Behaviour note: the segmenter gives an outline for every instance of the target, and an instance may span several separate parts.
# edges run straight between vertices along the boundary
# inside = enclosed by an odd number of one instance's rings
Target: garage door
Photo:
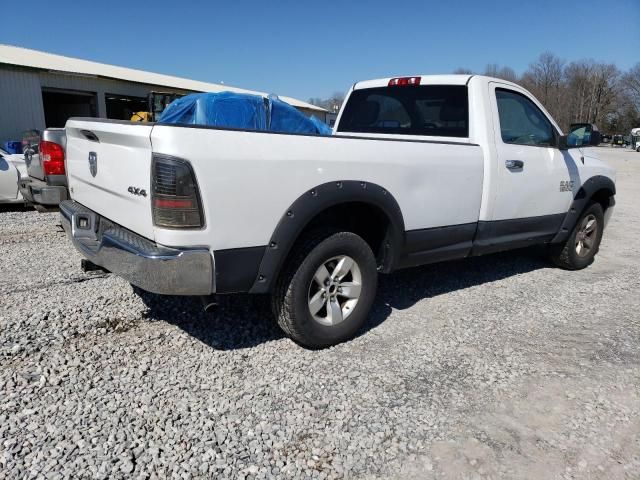
[[[47,128],[54,127],[64,127],[67,120],[72,117],[97,117],[97,104],[95,92],[88,92],[43,88],[42,93],[45,117],[45,123]]]

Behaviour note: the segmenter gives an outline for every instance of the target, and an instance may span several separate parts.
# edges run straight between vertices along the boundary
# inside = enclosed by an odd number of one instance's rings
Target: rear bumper
[[[65,186],[57,185],[49,185],[45,182],[29,176],[28,178],[20,179],[19,184],[19,189],[23,197],[27,202],[48,205],[57,205],[68,198],[67,188]]]
[[[175,295],[207,295],[215,292],[213,258],[210,251],[205,248],[181,249],[159,245],[112,222],[72,200],[65,200],[60,205],[60,218],[64,229],[78,251],[92,262],[124,278],[132,284],[152,293]]]

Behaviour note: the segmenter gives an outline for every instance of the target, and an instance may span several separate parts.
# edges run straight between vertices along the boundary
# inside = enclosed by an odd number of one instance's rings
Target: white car
[[[353,336],[367,319],[376,293],[378,274],[403,268],[539,244],[548,244],[551,260],[566,269],[581,269],[592,263],[614,205],[615,171],[597,158],[594,147],[601,136],[593,126],[582,124],[566,136],[542,105],[522,87],[500,79],[471,75],[442,75],[387,78],[356,83],[347,96],[331,136],[273,133],[188,125],[147,124],[91,119],[70,119],[66,124],[68,174],[71,200],[61,203],[61,221],[78,250],[94,263],[120,275],[145,290],[162,294],[203,295],[239,292],[270,293],[276,319],[287,334],[302,345],[314,348],[330,346]]]
[[[0,148],[0,204],[15,203],[23,203],[24,201],[19,189],[19,179],[27,175],[27,168],[22,154],[10,154]]]

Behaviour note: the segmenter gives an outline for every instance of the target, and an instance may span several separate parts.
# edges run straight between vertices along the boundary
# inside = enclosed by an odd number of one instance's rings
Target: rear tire
[[[295,250],[278,280],[272,296],[273,311],[279,325],[288,336],[301,345],[310,348],[323,348],[340,343],[353,337],[366,321],[374,301],[377,287],[377,270],[375,257],[369,245],[359,236],[353,233],[324,230],[306,236]]]
[[[599,203],[592,202],[585,209],[579,218],[573,230],[564,244],[552,246],[550,257],[552,261],[556,266],[569,270],[577,270],[585,268],[591,264],[599,249],[604,229],[604,215],[602,207]]]

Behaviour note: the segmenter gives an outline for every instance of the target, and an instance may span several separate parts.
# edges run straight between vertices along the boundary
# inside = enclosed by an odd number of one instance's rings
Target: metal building
[[[34,129],[41,130],[48,127],[61,127],[70,116],[89,116],[105,118],[130,119],[132,112],[148,110],[148,97],[151,92],[165,92],[169,94],[185,94],[197,92],[212,92],[229,91],[263,95],[267,93],[247,90],[224,85],[203,82],[73,58],[7,45],[0,44],[0,142],[11,140],[20,140],[23,131]],[[328,112],[321,108],[293,98],[279,97],[308,115],[312,114],[324,121]]]

